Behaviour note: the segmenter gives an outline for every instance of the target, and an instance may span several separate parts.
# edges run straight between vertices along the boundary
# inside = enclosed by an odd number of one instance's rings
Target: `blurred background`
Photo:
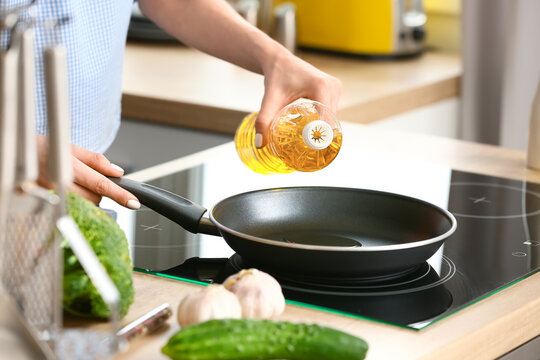
[[[536,18],[540,11],[540,0],[386,0],[382,1],[354,0],[327,1],[319,0],[230,0],[230,4],[246,19],[307,61],[340,78],[344,83],[344,95],[339,115],[341,119],[399,131],[412,131],[497,145],[520,150],[527,149],[531,105],[540,74],[540,23]],[[157,51],[151,61],[173,55],[171,48],[183,46],[144,17],[135,4],[128,34],[128,47],[125,70],[124,121],[117,141],[108,152],[109,157],[123,159],[134,151],[128,143],[135,136],[148,138],[150,133],[185,139],[183,148],[172,148],[168,141],[157,158],[145,153],[148,165],[167,160],[164,154],[170,154],[171,159],[231,140],[235,127],[244,115],[258,109],[262,92],[259,80],[217,62],[213,68],[207,58],[196,59],[192,54],[174,55],[192,69],[186,74],[176,69],[179,82],[187,82],[191,92],[184,96],[180,88],[171,88],[177,99],[190,104],[199,103],[234,112],[218,115],[224,118],[231,116],[229,127],[214,124],[202,126],[175,119],[154,112],[151,126],[130,120],[149,120],[140,110],[130,110],[133,103],[144,99],[130,97],[132,92],[140,95],[142,86],[161,85],[155,79],[160,76],[174,82],[176,75],[163,75],[152,70],[142,82],[135,78],[150,70],[134,57],[147,56],[143,47]],[[231,89],[239,98],[223,94],[224,82],[233,82],[250,89],[249,93]],[[197,90],[204,82],[212,99],[196,98]],[[214,74],[210,81],[190,76],[198,72]],[[192,112],[183,114],[180,108],[175,114],[176,118],[191,116]],[[159,128],[165,124],[176,126]]]

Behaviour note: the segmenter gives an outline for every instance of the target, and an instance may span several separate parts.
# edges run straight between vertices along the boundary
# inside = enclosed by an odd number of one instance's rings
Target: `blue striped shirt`
[[[103,153],[113,141],[120,125],[122,69],[127,30],[130,18],[133,0],[37,0],[30,14],[26,11],[21,14],[23,18],[31,16],[38,20],[51,20],[69,16],[71,20],[56,31],[56,35],[64,45],[67,51],[70,115],[71,142],[86,149]],[[38,23],[35,28],[36,47],[36,129],[39,134],[48,135],[42,54],[50,36],[44,26]],[[5,12],[18,6],[29,3],[29,0],[0,0],[0,12]],[[0,34],[0,45],[5,49],[8,39],[6,30]]]

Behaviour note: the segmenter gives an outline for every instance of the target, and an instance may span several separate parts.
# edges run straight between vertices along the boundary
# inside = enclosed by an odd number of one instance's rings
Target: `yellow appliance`
[[[425,35],[424,26],[427,19],[422,7],[422,0],[278,0],[277,4],[288,2],[296,5],[297,42],[300,47],[371,56],[403,56],[419,54],[422,50]]]

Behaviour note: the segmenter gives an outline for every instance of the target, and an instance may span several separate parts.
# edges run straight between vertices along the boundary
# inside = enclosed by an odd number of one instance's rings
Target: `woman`
[[[132,4],[130,0],[68,0],[45,1],[37,0],[28,15],[40,19],[46,17],[53,19],[68,15],[71,20],[56,31],[67,50],[74,174],[74,183],[70,190],[78,192],[97,204],[104,195],[131,209],[139,208],[140,204],[136,197],[109,181],[106,176],[120,177],[124,171],[108,161],[102,154],[113,141],[119,126],[121,90],[121,68]],[[341,84],[339,80],[322,72],[295,56],[264,33],[244,20],[223,0],[139,0],[139,6],[142,12],[159,26],[185,44],[264,76],[265,91],[256,125],[258,147],[266,143],[266,133],[271,119],[282,107],[300,97],[304,97],[319,101],[336,111],[341,93]],[[39,74],[42,69],[38,66],[37,119],[38,144],[40,155],[40,185],[47,187],[52,186],[47,176],[47,128],[43,84]],[[47,42],[47,33],[43,27],[36,27],[38,57],[42,53],[41,49]],[[18,0],[1,1],[0,10],[4,11],[27,2]]]

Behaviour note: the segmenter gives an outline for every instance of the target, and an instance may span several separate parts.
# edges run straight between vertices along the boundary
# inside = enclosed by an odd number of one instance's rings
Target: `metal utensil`
[[[34,330],[19,313],[16,306],[13,302],[8,293],[0,286],[0,349],[3,349],[0,353],[0,359],[5,360],[9,359],[26,360],[49,360],[54,359],[54,355],[50,349],[41,342],[39,340]]]
[[[156,330],[162,326],[172,315],[172,309],[168,303],[165,303],[151,310],[147,313],[128,324],[117,332],[117,336],[127,343],[135,339],[135,338],[143,336]]]
[[[36,330],[41,340],[48,341],[52,343],[61,325],[61,313],[58,276],[60,272],[59,245],[55,229],[55,206],[58,202],[56,196],[41,188],[35,182],[37,175],[37,155],[34,131],[34,78],[33,29],[20,23],[16,29],[12,29],[10,50],[16,52],[17,58],[12,72],[17,84],[11,88],[18,100],[14,103],[17,122],[15,129],[18,136],[12,135],[13,139],[17,139],[16,143],[11,144],[13,151],[8,152],[16,162],[9,171],[15,170],[14,181],[8,201],[9,209],[6,216],[5,237],[1,259],[4,266],[2,273],[2,281],[6,289],[13,297],[22,315]]]
[[[17,50],[10,47],[5,50],[0,51],[0,228],[4,229],[9,203],[9,197],[14,185],[15,169],[16,127],[17,95],[17,81],[16,77],[17,71]],[[2,26],[8,21],[4,18],[2,18]]]
[[[531,108],[529,124],[528,144],[527,149],[527,166],[532,169],[540,170],[540,75],[538,81]]]
[[[233,4],[236,11],[248,22],[253,26],[257,26],[257,21],[259,5],[259,0],[241,0]]]
[[[271,31],[273,22],[272,14],[273,4],[273,0],[260,0],[259,11],[259,18],[258,23],[261,30],[270,35]]]
[[[101,263],[76,224],[67,211],[66,192],[67,187],[72,181],[73,177],[71,159],[71,149],[69,139],[69,112],[67,90],[67,64],[65,50],[61,44],[53,44],[44,49],[45,73],[47,96],[47,104],[50,133],[49,155],[51,160],[50,173],[55,183],[57,192],[61,199],[56,227],[64,237],[103,300],[110,308],[111,333],[107,334],[82,330],[74,330],[64,331],[57,347],[57,354],[62,358],[78,358],[78,354],[97,357],[108,356],[118,351],[119,343],[116,334],[119,327],[119,308],[120,294]]]
[[[296,15],[296,8],[294,4],[285,2],[275,7],[274,12],[274,26],[273,35],[274,39],[280,43],[291,52],[294,53],[296,49],[297,42]]]

